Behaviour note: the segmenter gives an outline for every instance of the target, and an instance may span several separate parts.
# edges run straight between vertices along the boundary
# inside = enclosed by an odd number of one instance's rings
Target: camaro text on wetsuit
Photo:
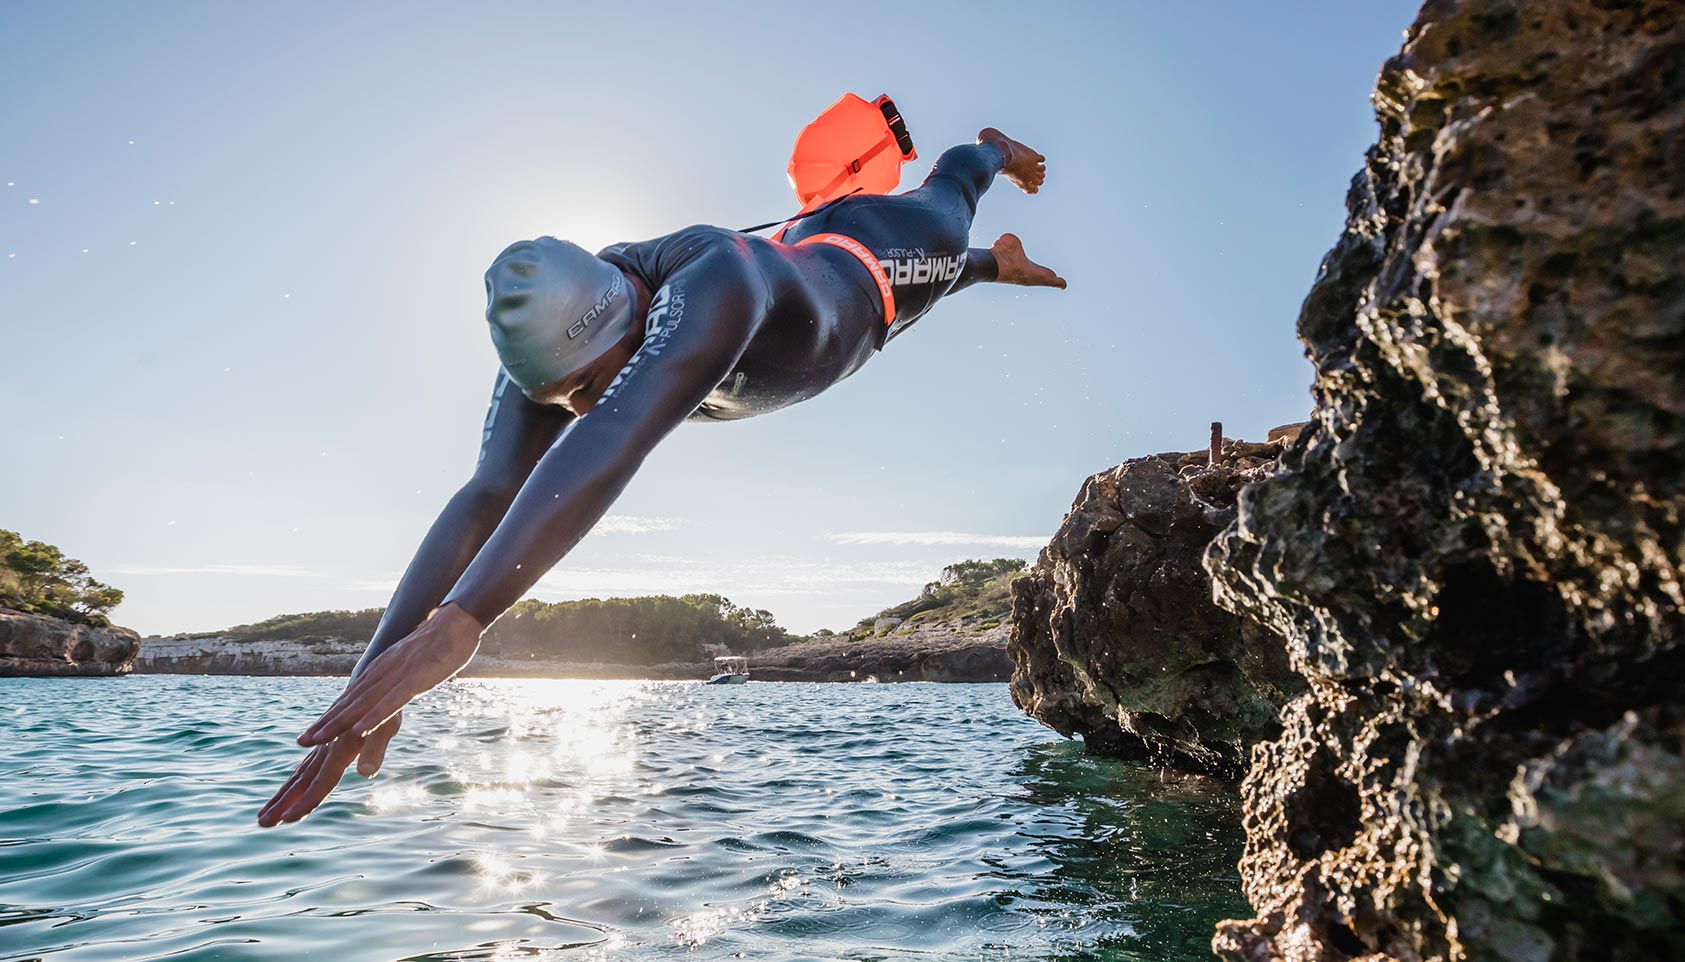
[[[500,369],[483,426],[480,450],[476,462],[476,469],[484,460],[488,450],[505,390],[512,383],[506,374]]]
[[[966,251],[958,254],[945,257],[896,258],[880,259],[880,263],[888,276],[892,285],[922,284],[956,279],[963,268],[966,258]]]
[[[674,281],[665,285],[656,293],[646,317],[644,338],[641,345],[604,391],[597,403],[602,404],[614,396],[622,385],[631,377],[646,358],[658,356],[682,321],[685,308],[685,294],[683,281]]]

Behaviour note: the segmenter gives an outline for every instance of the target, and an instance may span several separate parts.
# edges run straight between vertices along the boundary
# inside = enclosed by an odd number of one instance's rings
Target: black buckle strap
[[[910,157],[914,152],[914,146],[908,130],[905,123],[893,101],[885,94],[880,99],[878,106],[896,139],[897,145],[903,157]]]

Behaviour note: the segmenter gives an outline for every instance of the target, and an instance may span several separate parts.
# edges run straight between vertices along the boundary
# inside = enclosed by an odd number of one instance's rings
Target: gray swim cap
[[[576,245],[549,236],[510,245],[497,258],[485,275],[488,298],[486,315],[494,345],[511,380],[528,393],[566,377],[601,357],[627,333],[633,316],[635,299],[625,278],[618,269]]]

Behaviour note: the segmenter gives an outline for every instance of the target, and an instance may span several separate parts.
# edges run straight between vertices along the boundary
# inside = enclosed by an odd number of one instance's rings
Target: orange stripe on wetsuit
[[[882,299],[886,326],[894,323],[896,311],[892,287],[886,271],[868,248],[852,238],[837,233],[824,233],[810,236],[798,241],[795,246],[813,243],[823,243],[838,247],[852,254],[868,269],[875,281]]]

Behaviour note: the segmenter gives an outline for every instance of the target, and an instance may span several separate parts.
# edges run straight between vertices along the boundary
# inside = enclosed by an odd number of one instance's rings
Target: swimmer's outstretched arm
[[[497,526],[538,461],[574,416],[559,406],[539,404],[527,398],[499,368],[482,432],[482,441],[474,473],[446,505],[409,564],[352,678],[356,679],[379,654],[411,632],[437,607]]]
[[[382,652],[417,629],[430,616],[494,530],[534,466],[574,416],[564,408],[534,403],[517,390],[500,368],[488,408],[478,460],[472,477],[454,494],[431,527],[404,574],[351,679],[353,683]],[[259,813],[259,825],[275,825],[312,788],[335,783],[354,760],[361,775],[372,776],[381,767],[388,744],[401,725],[401,712],[364,737],[349,735],[314,748]]]
[[[454,675],[472,658],[481,631],[520,597],[600,519],[657,443],[694,411],[732,369],[762,318],[770,295],[758,274],[733,250],[706,251],[672,276],[657,296],[642,345],[588,414],[573,422],[541,458],[505,516],[431,619],[371,662],[367,669],[299,739],[301,744],[328,747],[375,730],[414,697]],[[339,776],[335,771],[330,778],[299,785],[284,808],[274,808],[266,824],[303,818],[331,791]]]

